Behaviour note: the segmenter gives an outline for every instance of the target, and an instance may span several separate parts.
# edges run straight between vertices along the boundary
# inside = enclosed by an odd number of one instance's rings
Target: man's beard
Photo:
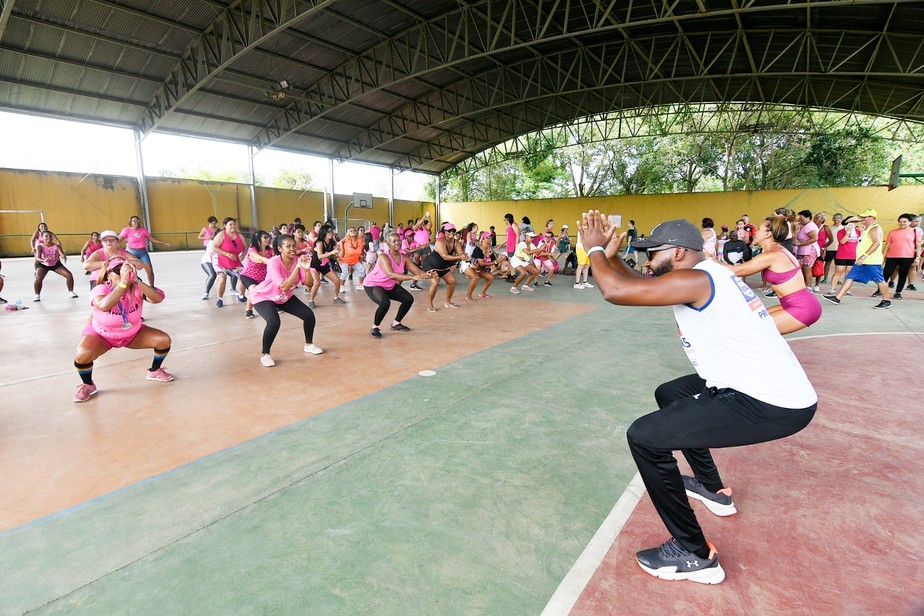
[[[673,263],[670,259],[655,268],[649,268],[653,275],[653,276],[657,277],[669,273],[673,270]]]

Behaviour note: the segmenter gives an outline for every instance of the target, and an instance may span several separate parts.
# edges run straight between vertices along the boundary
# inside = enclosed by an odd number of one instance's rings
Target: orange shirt
[[[341,242],[343,253],[343,255],[340,260],[344,265],[354,265],[358,264],[363,252],[363,240],[357,237],[352,239],[346,236]]]

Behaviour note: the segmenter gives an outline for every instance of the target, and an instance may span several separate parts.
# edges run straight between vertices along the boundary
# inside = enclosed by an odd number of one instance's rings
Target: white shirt
[[[682,344],[693,366],[709,387],[734,389],[771,405],[793,409],[805,408],[817,402],[817,395],[806,374],[759,298],[751,288],[725,266],[706,259],[693,268],[710,276],[713,286],[712,296],[704,306],[698,309],[685,305],[674,305],[674,315],[677,322]]]

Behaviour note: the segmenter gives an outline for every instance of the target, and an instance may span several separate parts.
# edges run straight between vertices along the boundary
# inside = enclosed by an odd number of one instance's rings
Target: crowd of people
[[[205,276],[202,300],[209,300],[214,288],[216,308],[223,308],[225,289],[244,307],[244,318],[262,317],[265,323],[260,363],[268,368],[276,364],[269,352],[279,330],[281,311],[293,315],[304,323],[305,351],[311,355],[324,352],[313,341],[316,303],[329,296],[321,287],[330,286],[330,304],[346,304],[341,294],[352,286],[365,292],[375,306],[369,335],[382,339],[382,323],[393,301],[400,305],[389,327],[394,333],[411,331],[403,322],[414,302],[413,292],[427,290],[427,312],[459,308],[453,299],[460,278],[465,286],[464,301],[469,303],[492,298],[488,292],[498,278],[508,283],[511,295],[554,286],[555,275],[573,276],[573,289],[592,289],[590,257],[581,225],[573,236],[567,223],[558,229],[550,218],[538,233],[526,215],[517,220],[510,212],[503,217],[507,228],[500,244],[494,225],[483,231],[474,221],[459,229],[449,220],[436,225],[427,214],[403,224],[350,227],[341,235],[333,221],[314,221],[309,231],[299,219],[244,236],[236,219],[210,217],[197,236],[204,248],[200,264]],[[782,208],[754,224],[743,214],[730,231],[726,224],[717,229],[712,218],[701,219],[702,254],[744,280],[759,274],[763,295],[780,299],[767,309],[780,333],[787,334],[812,325],[822,314],[816,295],[827,285],[823,299],[838,305],[856,282],[876,284],[877,309],[889,308],[906,290],[915,291],[920,276],[923,233],[918,215],[902,214],[895,229],[884,234],[873,208],[849,217],[835,212],[829,225],[826,214]],[[147,251],[148,242],[169,247],[142,226],[140,218],[133,215],[124,229],[93,232],[79,253],[91,287],[91,318],[75,362],[83,382],[74,400],[86,400],[97,391],[90,378],[93,360],[113,346],[155,348],[154,380],[173,380],[160,366],[171,342],[165,333],[142,326],[142,301],[157,302],[165,296],[154,284],[154,269]],[[73,276],[66,266],[67,257],[57,236],[42,222],[30,240],[35,261],[34,300],[39,302],[48,272],[64,277],[68,294],[76,299]],[[627,229],[615,234],[619,258],[640,275],[655,276],[650,260],[659,248],[637,249],[646,240],[630,219]],[[303,287],[306,303],[295,297],[297,287]],[[442,302],[436,302],[440,287],[446,288]],[[143,271],[148,281],[143,284],[136,275]]]

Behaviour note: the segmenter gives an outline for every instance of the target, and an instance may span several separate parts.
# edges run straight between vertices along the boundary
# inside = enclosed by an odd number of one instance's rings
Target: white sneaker
[[[260,359],[260,363],[265,367],[272,367],[276,365],[273,359],[269,354],[264,354],[266,355],[261,355]]]
[[[818,293],[820,292],[820,289],[818,285],[817,285],[813,287],[813,292]]]
[[[323,354],[323,350],[319,347],[313,344],[314,343],[309,343],[304,346],[304,352],[309,353],[315,355]]]
[[[516,286],[512,286],[510,289],[510,292],[514,294],[519,294],[520,292],[520,291]]]
[[[573,288],[578,289],[583,289],[584,287],[584,285],[580,283],[575,283],[573,286]]]
[[[37,293],[34,297],[33,301],[36,302],[40,302],[41,300],[39,293],[38,295]]]
[[[524,291],[533,292],[535,289],[530,285],[523,285],[522,290]]]
[[[78,298],[78,296],[75,291],[70,291],[69,294],[71,298]]]
[[[583,284],[583,288],[596,288],[592,284],[588,282],[585,282],[581,284]]]

